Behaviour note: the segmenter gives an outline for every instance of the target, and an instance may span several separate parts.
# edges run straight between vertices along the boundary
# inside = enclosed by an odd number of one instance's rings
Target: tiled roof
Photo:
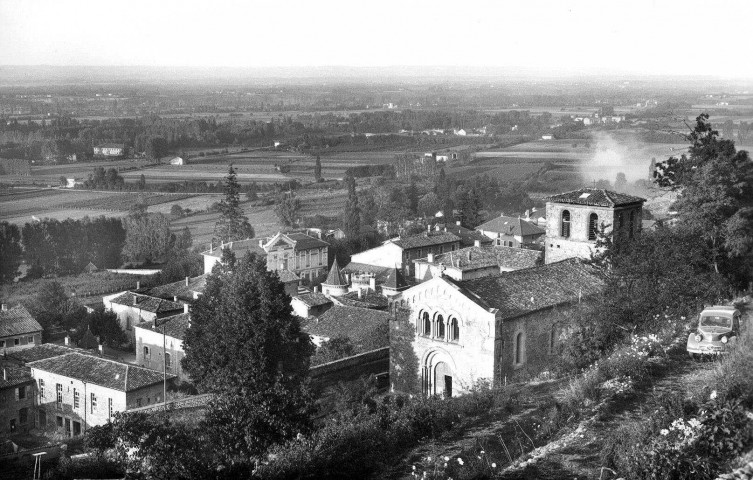
[[[307,306],[310,307],[314,307],[333,303],[328,297],[321,293],[313,292],[299,295],[293,298],[296,298]]]
[[[518,236],[543,235],[546,231],[532,223],[517,217],[499,216],[477,227],[478,231],[489,231],[509,235]]]
[[[460,238],[461,246],[473,246],[477,240],[483,245],[492,243],[493,241],[491,238],[476,230],[469,229],[457,224],[449,224],[441,229],[456,235]]]
[[[168,300],[172,300],[176,296],[181,300],[190,302],[194,300],[193,292],[203,293],[206,287],[206,281],[207,275],[202,275],[188,279],[188,285],[186,285],[186,279],[152,288],[144,292],[153,297],[157,297]]]
[[[58,356],[73,352],[75,349],[61,345],[50,343],[47,343],[9,353],[8,356],[23,363],[28,363]]]
[[[156,320],[157,327],[154,326],[155,322],[151,321],[140,323],[134,327],[154,331],[162,333],[164,325],[165,331],[165,335],[180,340],[184,340],[186,330],[189,328],[190,318],[189,313],[183,313]]]
[[[405,250],[436,245],[448,244],[461,241],[459,236],[449,232],[424,232],[420,234],[407,237],[402,237],[395,240],[391,240],[392,243],[399,246]]]
[[[285,234],[287,237],[296,242],[294,248],[296,251],[305,250],[316,248],[320,248],[329,246],[329,243],[314,237],[312,237],[303,233],[288,233],[290,234]]]
[[[326,279],[323,284],[331,286],[344,286],[348,285],[340,271],[338,263],[336,257],[333,262],[332,266]]]
[[[0,366],[3,371],[3,375],[0,378],[0,390],[6,388],[12,387],[33,381],[32,380],[31,373],[29,368],[6,361],[0,361]]]
[[[375,266],[373,265],[355,262],[350,262],[347,266],[342,269],[342,273],[354,274],[369,273],[374,275],[377,283],[383,283],[387,278],[391,269],[388,267]]]
[[[64,376],[120,391],[127,392],[158,383],[163,382],[163,373],[134,365],[76,352],[72,352],[61,356],[33,362],[28,365],[32,368]],[[168,379],[174,378],[174,375],[168,375]]]
[[[543,252],[528,249],[498,246],[488,246],[484,247],[470,247],[434,256],[433,266],[441,263],[445,266],[455,268],[461,271],[470,271],[483,268],[496,267],[508,268],[515,270],[534,267],[541,264],[543,260]],[[427,257],[413,261],[417,263],[428,263]]]
[[[393,267],[390,271],[389,275],[382,285],[384,287],[389,288],[395,290],[401,289],[408,286],[406,281],[399,269]]]
[[[391,317],[389,313],[379,310],[335,305],[317,319],[312,318],[304,322],[303,328],[308,334],[330,338],[341,337],[349,337],[355,344],[373,335],[381,327],[387,326]],[[386,344],[389,339],[385,338]]]
[[[538,267],[504,273],[497,275],[459,282],[458,285],[476,294],[486,305],[499,310],[502,318],[508,318],[564,303],[577,301],[581,298],[601,293],[604,283],[593,267],[576,258],[572,258]]]
[[[157,314],[184,310],[183,304],[155,297],[130,292],[126,292],[112,300],[112,303],[137,308]],[[133,302],[135,297],[136,303]]]
[[[120,143],[105,143],[97,145],[97,148],[125,148],[124,144]]]
[[[361,294],[363,295],[359,300],[357,291],[353,291],[341,296],[334,297],[334,302],[342,306],[359,307],[373,309],[386,309],[388,306],[388,299],[382,295],[371,290],[367,290]]]
[[[266,258],[267,253],[263,248],[259,246],[259,239],[248,239],[246,240],[240,240],[227,243],[224,244],[224,248],[232,250],[239,259],[244,256],[248,252],[255,253]],[[217,258],[221,258],[223,248],[217,245],[210,250],[203,252],[203,255],[212,256]]]
[[[284,283],[296,282],[300,280],[300,277],[293,272],[288,270],[276,270],[281,282]]]
[[[584,188],[574,191],[562,193],[545,198],[544,201],[551,202],[573,204],[593,206],[612,207],[646,202],[644,198],[629,195],[601,189],[591,188]]]
[[[0,337],[5,337],[25,334],[29,333],[40,332],[42,329],[41,325],[34,319],[24,306],[19,304],[6,310],[0,310]]]

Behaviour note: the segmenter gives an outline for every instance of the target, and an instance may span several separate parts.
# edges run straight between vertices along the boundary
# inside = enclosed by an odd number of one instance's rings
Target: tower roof
[[[390,272],[382,287],[385,288],[397,290],[407,287],[408,285],[400,270],[395,267],[393,267]]]
[[[322,283],[329,286],[346,286],[348,285],[340,271],[338,263],[336,258],[335,258],[326,280]]]
[[[94,350],[98,349],[99,342],[98,341],[91,331],[89,327],[87,327],[87,331],[84,334],[82,338],[78,343],[79,348]]]
[[[578,190],[550,196],[543,200],[550,202],[573,204],[592,206],[611,207],[640,203],[646,202],[644,198],[629,195],[603,189],[591,188],[583,188]]]

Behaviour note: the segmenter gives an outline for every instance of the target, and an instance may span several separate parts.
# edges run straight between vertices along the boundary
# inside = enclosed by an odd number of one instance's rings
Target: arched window
[[[519,332],[515,338],[515,364],[518,365],[522,364],[524,361],[524,355],[525,341],[523,332]]]
[[[635,216],[635,212],[631,211],[629,215],[629,223],[628,228],[629,226],[629,231],[628,233],[631,240],[634,236]]]
[[[570,221],[571,219],[569,210],[564,210],[561,215],[561,236],[565,238],[569,238],[570,234]]]
[[[450,340],[455,342],[459,341],[460,334],[459,327],[459,321],[455,318],[451,318],[450,323]]]
[[[422,334],[428,337],[431,333],[431,324],[430,317],[428,312],[424,312],[423,314],[422,325]]]
[[[446,338],[445,337],[445,326],[443,317],[440,313],[436,318],[436,337],[442,339]]]
[[[598,216],[596,213],[592,213],[589,215],[588,232],[588,240],[596,240],[597,235],[598,231]]]

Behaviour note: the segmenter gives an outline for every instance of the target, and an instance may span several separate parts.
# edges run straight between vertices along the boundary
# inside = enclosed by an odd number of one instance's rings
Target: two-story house
[[[33,380],[28,369],[18,364],[2,359],[0,363],[2,370],[2,377],[0,377],[0,439],[6,438],[10,435],[27,432],[34,424]]]
[[[117,316],[120,324],[124,331],[130,336],[131,340],[135,340],[133,327],[143,322],[151,321],[180,313],[184,311],[184,303],[169,300],[133,292],[127,291],[121,293],[103,297],[103,302],[106,309],[114,312]]]
[[[115,413],[163,401],[163,373],[149,369],[88,354],[73,351],[65,354],[31,362],[27,364],[36,385],[38,428],[56,430],[68,436],[76,436],[85,432],[88,427],[101,425],[110,421]],[[167,375],[166,381],[171,382],[175,376]]]
[[[311,280],[327,272],[328,268],[329,243],[302,233],[286,233],[278,232],[275,236],[259,239],[253,239],[230,242],[214,246],[202,253],[204,260],[204,274],[210,273],[215,264],[221,262],[223,250],[230,249],[239,259],[249,252],[254,253],[266,259],[268,270],[278,272],[283,283],[287,284],[295,282],[300,278],[307,278]]]
[[[181,381],[189,381],[188,375],[183,371],[181,361],[185,355],[183,344],[186,331],[190,326],[190,315],[187,304],[183,313],[152,321],[145,322],[135,326],[136,363],[141,366],[162,372],[166,370],[170,374],[175,375]]]
[[[494,245],[512,247],[534,244],[545,236],[546,231],[533,223],[517,217],[499,216],[475,228],[486,236],[494,241]]]
[[[2,304],[0,311],[0,351],[10,352],[33,347],[41,343],[42,327],[31,315],[22,304],[9,308],[6,304]]]

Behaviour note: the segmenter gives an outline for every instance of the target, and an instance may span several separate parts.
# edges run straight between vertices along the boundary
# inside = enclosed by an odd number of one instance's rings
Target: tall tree
[[[343,218],[343,230],[348,238],[355,239],[360,237],[360,211],[358,198],[356,190],[356,185],[355,178],[351,177],[346,177],[348,193]]]
[[[175,236],[171,233],[169,219],[161,213],[137,216],[129,216],[123,220],[126,232],[126,236],[122,254],[127,261],[137,263],[158,261],[164,258],[170,251],[175,241]]]
[[[314,177],[316,182],[320,182],[322,179],[322,169],[320,157],[318,154],[316,157],[316,161],[314,169]]]
[[[216,240],[225,242],[249,238],[253,238],[255,234],[253,227],[249,223],[248,219],[244,214],[240,204],[240,186],[237,181],[236,172],[232,164],[229,167],[228,174],[225,179],[225,198],[220,202],[219,207],[220,216],[215,225],[214,235]]]
[[[199,391],[216,393],[204,422],[207,432],[228,462],[239,461],[262,454],[270,444],[282,441],[308,429],[313,403],[306,386],[309,364],[314,348],[308,337],[301,329],[298,318],[292,314],[290,299],[276,273],[267,271],[265,259],[249,254],[230,265],[217,267],[208,279],[205,292],[192,307],[191,328],[187,330],[184,346],[186,353],[183,365],[189,375],[196,380]]]
[[[408,188],[406,192],[407,208],[414,214],[418,212],[419,195],[418,188],[415,182],[416,181],[412,181]]]
[[[274,210],[282,224],[286,226],[290,226],[295,225],[296,219],[300,205],[299,201],[292,192],[289,194],[283,194],[283,198],[276,203]]]
[[[18,268],[21,263],[21,257],[22,253],[21,244],[21,232],[17,226],[4,221],[0,223],[0,283],[12,282],[18,273]]]

